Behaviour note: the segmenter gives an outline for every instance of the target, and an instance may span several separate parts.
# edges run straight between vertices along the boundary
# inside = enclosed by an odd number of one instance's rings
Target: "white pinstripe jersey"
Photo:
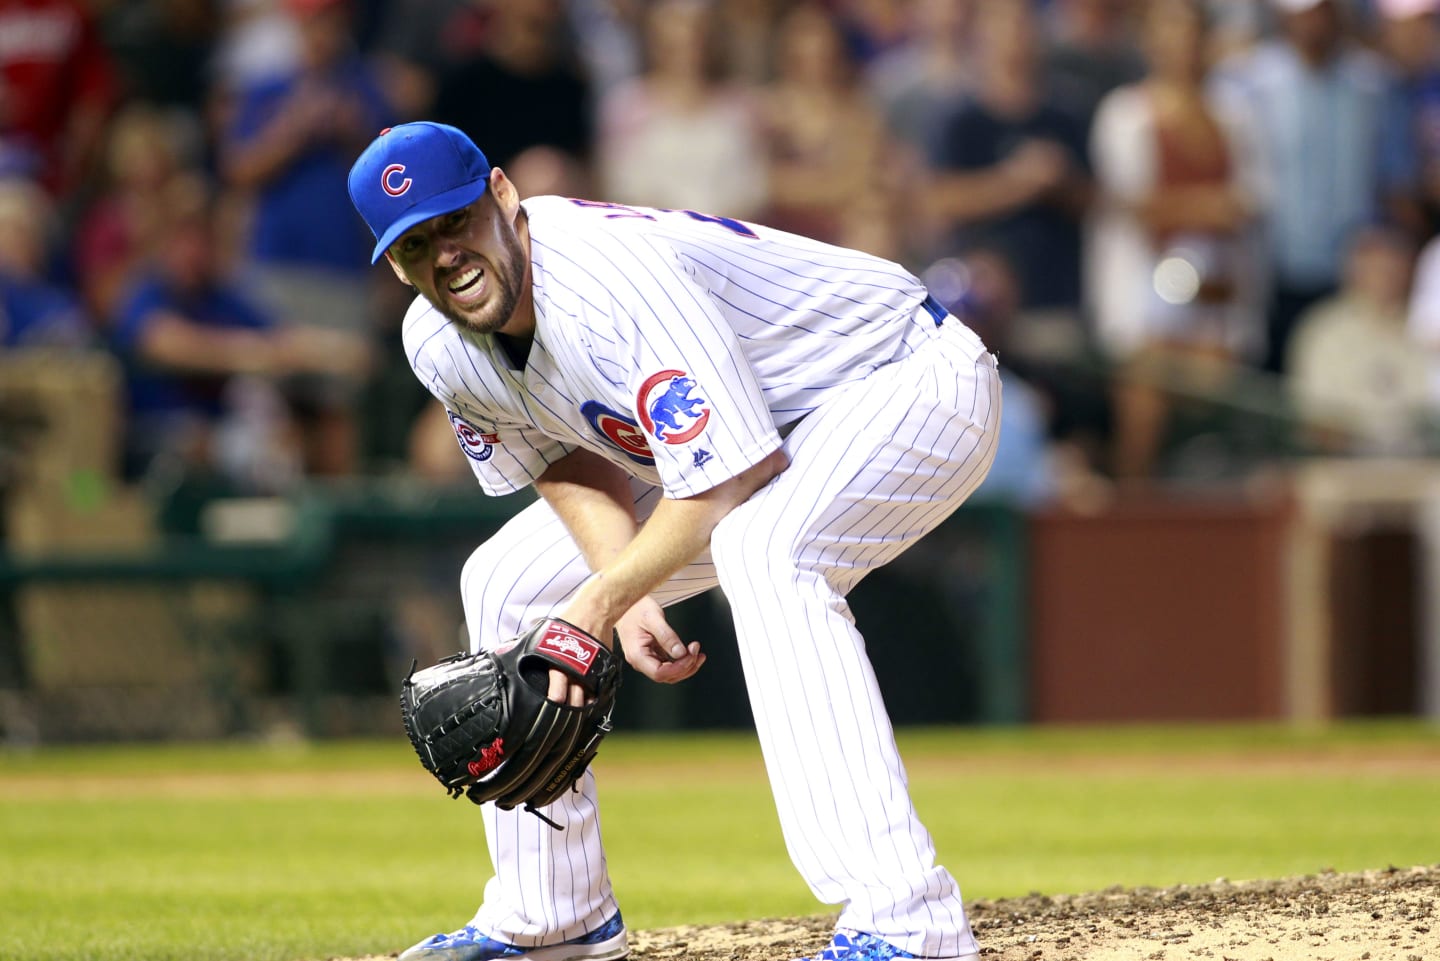
[[[406,315],[403,334],[406,353],[419,380],[445,405],[473,470],[487,494],[509,493],[527,486],[551,464],[578,446],[592,450],[676,498],[703,492],[753,465],[781,444],[778,429],[801,418],[837,390],[911,351],[926,335],[919,325],[934,322],[919,307],[927,292],[917,278],[893,262],[763,227],[684,211],[666,211],[541,196],[523,202],[529,221],[536,333],[524,370],[517,370],[493,336],[477,334],[451,323],[418,296]]]

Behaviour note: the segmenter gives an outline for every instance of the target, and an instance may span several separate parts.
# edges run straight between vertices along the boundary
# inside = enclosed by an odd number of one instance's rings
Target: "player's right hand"
[[[629,665],[651,680],[660,683],[678,683],[694,675],[703,665],[706,659],[698,642],[684,643],[666,620],[662,608],[653,598],[647,596],[629,609],[616,624],[616,630]]]

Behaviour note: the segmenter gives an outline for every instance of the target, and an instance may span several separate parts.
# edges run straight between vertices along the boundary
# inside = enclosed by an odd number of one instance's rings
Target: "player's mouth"
[[[487,287],[485,271],[478,267],[472,267],[464,270],[449,279],[445,285],[451,299],[462,304],[472,304],[478,301],[483,295]]]

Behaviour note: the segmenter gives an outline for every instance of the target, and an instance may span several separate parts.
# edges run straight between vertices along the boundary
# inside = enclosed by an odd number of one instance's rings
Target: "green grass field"
[[[396,952],[420,937],[468,921],[489,873],[478,816],[466,801],[450,801],[420,768],[403,742],[76,748],[0,754],[0,959],[59,961],[295,961]],[[1162,885],[1440,862],[1440,728],[1398,723],[1339,726],[1321,731],[1250,727],[1081,730],[934,730],[901,732],[916,804],[933,832],[939,853],[971,899],[1087,891],[1115,885]],[[636,929],[822,912],[785,857],[756,743],[751,736],[650,737],[616,735],[598,759],[609,863],[629,924]]]

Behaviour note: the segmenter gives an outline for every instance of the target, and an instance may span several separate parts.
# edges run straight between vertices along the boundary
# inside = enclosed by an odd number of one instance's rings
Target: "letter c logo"
[[[412,178],[406,177],[397,184],[394,183],[395,177],[404,174],[406,167],[401,164],[391,164],[385,168],[382,174],[382,187],[387,194],[393,197],[401,196],[409,190],[413,183]]]

